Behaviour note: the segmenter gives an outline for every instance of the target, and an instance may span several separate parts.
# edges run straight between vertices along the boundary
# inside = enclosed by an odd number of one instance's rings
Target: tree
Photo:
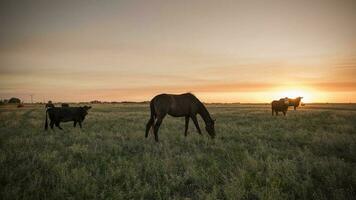
[[[17,103],[17,104],[21,103],[21,100],[18,98],[13,97],[9,99],[8,103]]]

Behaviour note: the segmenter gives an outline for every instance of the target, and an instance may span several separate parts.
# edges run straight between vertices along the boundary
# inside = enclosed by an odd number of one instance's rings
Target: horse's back
[[[186,104],[187,103],[195,102],[199,102],[199,101],[194,95],[190,93],[178,94],[168,94],[165,93],[157,95],[151,100],[151,102],[168,103],[178,103],[182,102]]]
[[[167,113],[173,116],[179,117],[182,116],[190,115],[191,112],[195,110],[196,105],[200,102],[195,96],[189,93],[186,93],[182,94],[160,94],[154,97],[151,101],[154,105],[155,112],[158,113]]]

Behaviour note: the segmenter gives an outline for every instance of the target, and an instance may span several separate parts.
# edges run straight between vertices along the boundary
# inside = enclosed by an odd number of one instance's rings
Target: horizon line
[[[54,102],[52,101],[53,104],[67,103],[70,104],[82,104],[86,103],[91,104],[131,104],[129,103],[138,104],[145,104],[151,102],[149,101],[100,101],[100,103],[92,103],[89,101],[76,101],[72,102],[66,101],[58,101]],[[202,103],[207,104],[269,104],[272,102],[203,102],[202,100]],[[303,104],[356,104],[356,102],[310,102],[304,103],[303,101]],[[27,102],[23,102],[23,104],[45,104],[49,102],[33,102],[35,103]],[[17,104],[15,103],[8,103],[4,105],[13,104]]]

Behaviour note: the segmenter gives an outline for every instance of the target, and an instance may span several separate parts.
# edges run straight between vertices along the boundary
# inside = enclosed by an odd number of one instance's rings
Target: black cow
[[[82,107],[59,107],[49,108],[46,110],[46,114],[45,129],[46,131],[48,129],[48,125],[47,116],[48,114],[50,121],[50,126],[52,130],[55,124],[59,129],[63,129],[60,126],[60,122],[66,122],[73,121],[74,123],[74,128],[78,122],[81,129],[82,127],[82,122],[84,121],[85,117],[88,113],[88,110],[92,107],[90,106],[86,106]]]
[[[48,101],[48,102],[45,106],[45,108],[54,108],[55,107],[53,103],[51,102],[53,101]]]

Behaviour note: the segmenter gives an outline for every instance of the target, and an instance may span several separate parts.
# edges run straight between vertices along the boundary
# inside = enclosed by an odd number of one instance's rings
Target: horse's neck
[[[209,122],[210,120],[211,122],[211,118],[210,115],[205,106],[201,103],[200,102],[200,107],[198,112],[201,116],[205,123]]]

